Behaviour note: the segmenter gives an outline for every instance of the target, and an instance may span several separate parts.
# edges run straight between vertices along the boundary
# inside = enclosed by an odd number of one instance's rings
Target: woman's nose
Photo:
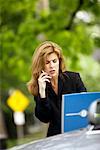
[[[53,63],[54,62],[50,61],[50,67],[53,67]]]

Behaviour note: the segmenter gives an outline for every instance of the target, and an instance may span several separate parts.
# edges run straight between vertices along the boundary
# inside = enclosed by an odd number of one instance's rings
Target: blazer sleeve
[[[76,83],[77,92],[87,92],[87,91],[86,87],[85,87],[83,82],[81,78],[79,73],[76,73],[76,81],[75,79]]]
[[[51,105],[50,107],[49,99],[47,98],[40,98],[40,96],[34,96],[34,99],[36,103],[35,110],[35,116],[41,121],[45,123],[47,123],[51,120],[52,114]]]

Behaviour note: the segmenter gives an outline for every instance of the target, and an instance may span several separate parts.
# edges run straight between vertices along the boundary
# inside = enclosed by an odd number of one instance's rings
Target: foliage
[[[95,48],[100,46],[100,37],[91,38],[91,35],[93,27],[100,24],[100,8],[99,1],[95,0],[91,1],[91,0],[84,1],[82,0],[73,0],[75,1],[67,0],[69,1],[63,0],[49,0],[49,6],[47,9],[43,8],[39,9],[38,7],[39,1],[34,0],[10,0],[6,1],[0,0],[1,12],[1,33],[0,37],[1,45],[1,55],[0,66],[1,76],[2,82],[0,83],[2,100],[3,100],[5,96],[11,88],[17,88],[22,90],[30,99],[32,105],[33,101],[28,92],[26,84],[30,77],[30,68],[31,60],[34,50],[39,43],[45,40],[51,40],[58,43],[63,49],[63,52],[67,60],[66,64],[68,69],[73,70],[82,71],[82,67],[80,59],[80,55],[90,57]],[[76,17],[76,13],[81,10],[90,13],[92,17],[90,22],[86,22]],[[99,87],[96,82],[95,85],[95,91]],[[94,89],[88,84],[89,90]],[[87,76],[91,77],[90,71],[89,71]],[[98,81],[98,74],[96,77]],[[91,28],[91,33],[89,32]]]

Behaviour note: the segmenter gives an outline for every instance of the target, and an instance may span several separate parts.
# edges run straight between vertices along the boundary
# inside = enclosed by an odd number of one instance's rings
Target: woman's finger
[[[42,82],[46,82],[46,81],[50,83],[50,80],[46,78],[42,80],[44,81]]]
[[[45,72],[42,72],[39,77],[40,78],[46,75],[49,75]]]
[[[51,79],[51,77],[47,75],[44,76],[40,78],[42,79],[46,79],[45,78]]]
[[[41,83],[42,82],[46,81],[46,79],[50,81],[51,77],[49,76],[44,76],[38,79]]]

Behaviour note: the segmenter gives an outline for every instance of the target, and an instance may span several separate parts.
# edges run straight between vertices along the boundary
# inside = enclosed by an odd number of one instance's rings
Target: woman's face
[[[48,55],[47,56],[45,62],[45,72],[47,72],[49,76],[53,77],[57,77],[59,74],[59,59],[56,53],[52,53]]]

